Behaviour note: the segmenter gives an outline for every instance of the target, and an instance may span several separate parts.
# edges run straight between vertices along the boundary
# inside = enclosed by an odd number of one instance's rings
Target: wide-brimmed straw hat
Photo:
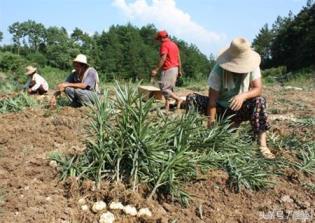
[[[72,61],[75,62],[84,64],[89,65],[87,62],[87,57],[83,54],[78,54],[74,60]]]
[[[230,47],[223,50],[221,52],[217,59],[217,64],[218,62],[219,66],[225,70],[236,73],[248,73],[254,70],[260,65],[261,59],[260,55],[258,53],[251,49],[251,47],[249,41],[244,38],[240,37],[233,39],[233,40],[230,45]]]
[[[26,75],[30,75],[37,71],[37,68],[30,65],[26,67],[26,72],[25,73]]]

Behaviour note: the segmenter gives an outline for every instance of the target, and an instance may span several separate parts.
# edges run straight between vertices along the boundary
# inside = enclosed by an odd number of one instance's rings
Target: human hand
[[[183,75],[182,71],[179,71],[178,73],[178,77],[182,77]]]
[[[50,101],[50,108],[52,109],[56,108],[57,103],[56,96],[53,96]]]
[[[157,69],[153,69],[151,72],[151,76],[153,77],[157,75],[158,71]]]
[[[243,103],[246,99],[244,95],[242,94],[241,94],[234,96],[230,101],[230,106],[229,106],[233,111],[237,111],[240,110],[243,104]]]
[[[65,91],[63,90],[67,87],[67,83],[61,83],[57,85],[58,90],[61,91]]]
[[[32,89],[30,87],[27,91],[29,94],[32,93]]]

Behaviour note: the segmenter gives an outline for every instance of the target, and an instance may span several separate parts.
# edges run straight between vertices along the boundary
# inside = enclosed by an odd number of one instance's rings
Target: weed
[[[301,161],[301,162],[295,164],[296,167],[300,170],[305,172],[309,174],[314,174],[315,172],[315,142],[313,141],[309,142],[311,143],[305,144],[304,144],[303,148],[300,149],[300,154],[299,152],[298,157]]]
[[[22,110],[26,107],[31,107],[37,105],[37,103],[35,99],[31,97],[24,93],[22,93],[12,98],[7,98],[0,100],[0,113],[17,112]]]

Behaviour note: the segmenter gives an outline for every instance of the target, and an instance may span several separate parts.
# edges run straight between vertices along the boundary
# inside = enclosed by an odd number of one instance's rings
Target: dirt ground
[[[228,177],[224,171],[218,170],[209,172],[206,178],[195,182],[187,183],[185,188],[194,198],[189,207],[183,207],[179,204],[167,199],[156,201],[146,202],[141,193],[135,194],[127,190],[121,185],[110,185],[104,181],[100,190],[96,190],[87,181],[80,190],[75,180],[70,179],[66,182],[59,181],[58,173],[55,167],[49,165],[48,155],[55,150],[65,153],[75,153],[83,149],[88,123],[88,108],[78,108],[64,107],[59,110],[51,111],[47,109],[30,108],[18,113],[0,114],[0,222],[7,223],[37,222],[42,223],[96,222],[99,217],[91,212],[83,212],[78,204],[78,198],[85,197],[89,204],[100,198],[106,201],[117,200],[140,207],[149,207],[153,213],[153,218],[143,218],[129,217],[119,212],[114,212],[117,220],[114,222],[159,222],[190,223],[215,222],[219,223],[248,222],[315,222],[315,191],[302,186],[306,184],[315,184],[315,176],[306,175],[291,169],[286,171],[282,176],[275,177],[276,184],[273,188],[262,191],[245,191],[238,193],[229,190],[226,184]],[[290,125],[294,120],[308,117],[315,117],[315,90],[308,91],[286,90],[279,86],[265,88],[264,94],[267,98],[270,114],[270,120],[273,127],[273,131],[284,136],[294,133],[301,135],[307,130],[314,130],[314,126],[294,126]],[[275,154],[280,157],[281,153],[274,149]],[[189,91],[179,93],[183,96]]]

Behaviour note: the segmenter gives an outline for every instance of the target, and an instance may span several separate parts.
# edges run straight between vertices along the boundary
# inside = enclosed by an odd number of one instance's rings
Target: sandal
[[[266,159],[271,159],[269,160],[274,159],[275,159],[275,155],[271,152],[267,146],[260,146],[259,148],[262,154]]]

